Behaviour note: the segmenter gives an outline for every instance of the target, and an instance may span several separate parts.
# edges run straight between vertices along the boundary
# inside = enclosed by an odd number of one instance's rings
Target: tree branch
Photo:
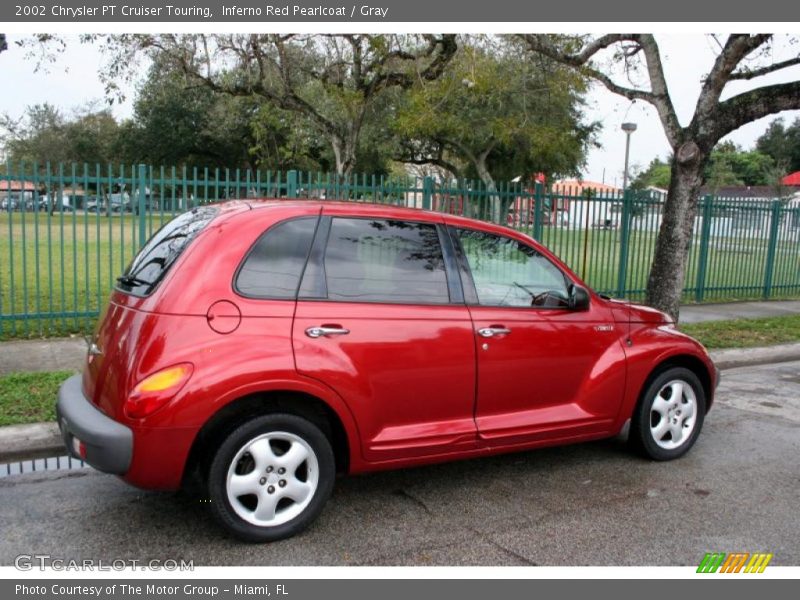
[[[673,148],[679,143],[681,128],[667,89],[658,46],[652,35],[626,34],[611,34],[602,36],[584,46],[580,52],[571,54],[557,47],[546,34],[528,34],[521,36],[531,50],[540,53],[557,62],[576,68],[586,76],[598,81],[611,92],[631,100],[641,100],[649,103],[655,107],[660,117],[669,141]],[[623,41],[635,42],[645,54],[645,59],[651,83],[651,91],[622,86],[616,83],[607,75],[588,63],[598,52]],[[630,48],[625,51],[627,57],[635,56],[640,50],[636,48]]]
[[[718,104],[716,121],[713,133],[718,139],[737,129],[745,124],[781,111],[800,109],[800,81],[793,81],[788,83],[776,84],[755,89],[735,96]]]
[[[730,79],[732,73],[745,57],[771,38],[770,34],[761,34],[752,36],[745,34],[731,34],[727,39],[706,79],[696,107],[694,123],[698,123],[709,119],[716,107],[723,90]]]
[[[746,69],[732,73],[729,78],[731,80],[750,80],[759,77],[796,65],[800,65],[800,56],[776,63],[763,67],[755,69]]]
[[[656,109],[663,125],[670,145],[675,149],[680,142],[682,129],[668,90],[659,49],[656,41],[652,34],[639,35],[637,40],[642,47],[644,52],[651,86],[651,97],[649,101]]]

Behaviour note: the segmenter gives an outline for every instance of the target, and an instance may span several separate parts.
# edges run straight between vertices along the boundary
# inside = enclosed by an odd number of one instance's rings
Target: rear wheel
[[[242,540],[258,542],[272,541],[292,536],[303,530],[318,516],[331,493],[335,474],[334,456],[329,441],[318,427],[305,419],[289,414],[272,414],[255,418],[233,431],[221,446],[212,460],[208,481],[210,499],[217,519],[231,533]]]
[[[653,460],[670,460],[682,456],[694,445],[702,427],[706,410],[706,401],[704,389],[697,376],[691,371],[682,367],[674,367],[664,371],[654,378],[647,388],[632,418],[629,441],[635,450]]]

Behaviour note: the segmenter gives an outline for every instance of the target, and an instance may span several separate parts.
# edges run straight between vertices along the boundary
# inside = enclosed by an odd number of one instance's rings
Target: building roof
[[[566,179],[555,182],[552,187],[553,192],[571,195],[581,195],[587,190],[592,190],[601,193],[612,193],[621,192],[620,188],[603,183],[585,180],[571,179]]]
[[[796,172],[789,174],[783,178],[782,178],[781,182],[783,185],[796,186],[800,186],[800,171],[796,171]]]
[[[700,189],[700,195],[713,195],[718,198],[727,199],[752,200],[772,200],[778,198],[778,193],[774,186],[722,186],[715,188],[705,186]]]

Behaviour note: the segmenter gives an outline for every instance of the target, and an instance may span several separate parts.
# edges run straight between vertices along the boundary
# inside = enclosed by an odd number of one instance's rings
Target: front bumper
[[[56,410],[59,427],[69,454],[88,463],[99,471],[120,475],[125,474],[130,467],[133,447],[133,432],[127,427],[111,419],[91,404],[82,391],[81,375],[77,374],[67,379],[59,388]],[[74,437],[84,444],[85,456],[78,456],[73,447]]]

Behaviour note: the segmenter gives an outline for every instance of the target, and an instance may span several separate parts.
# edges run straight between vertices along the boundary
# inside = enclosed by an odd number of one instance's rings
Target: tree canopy
[[[440,78],[430,82],[420,81],[403,100],[394,125],[402,137],[412,141],[403,157],[410,162],[436,164],[450,169],[455,174],[480,178],[488,188],[493,188],[495,180],[509,180],[521,176],[526,180],[539,171],[551,175],[576,175],[584,162],[587,149],[599,125],[582,121],[586,83],[584,78],[550,60],[533,63],[526,58],[520,47],[509,40],[489,42],[479,39],[465,39],[456,55]]]
[[[756,146],[758,151],[771,157],[776,165],[788,173],[800,171],[800,118],[796,118],[792,124],[787,126],[782,118],[777,118],[771,122],[766,131],[757,141]]]

